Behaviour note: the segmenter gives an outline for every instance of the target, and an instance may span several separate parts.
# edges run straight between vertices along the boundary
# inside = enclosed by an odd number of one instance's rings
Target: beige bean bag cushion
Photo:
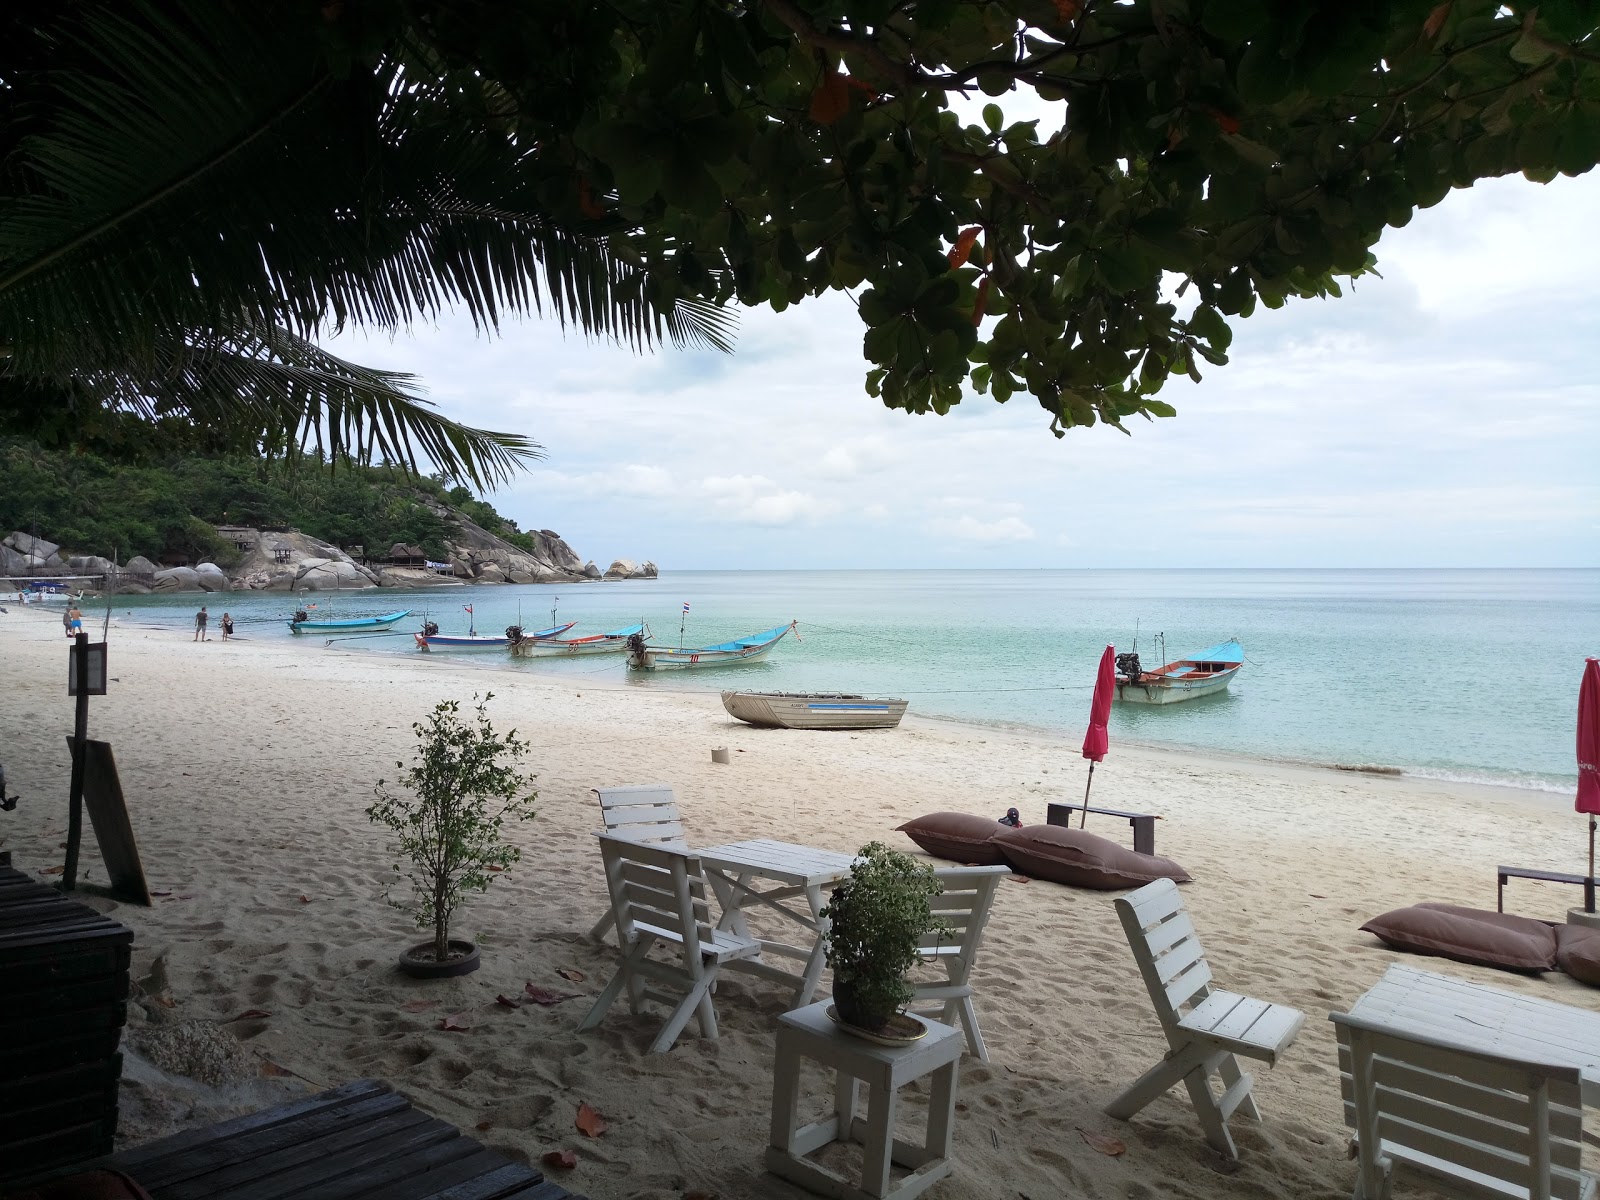
[[[1040,879],[1080,887],[1104,890],[1135,888],[1163,877],[1189,883],[1191,876],[1179,865],[1166,858],[1141,854],[1108,839],[1080,830],[1050,825],[1033,825],[1016,828],[1003,828],[992,841],[1015,871]]]
[[[1543,971],[1555,968],[1557,956],[1556,934],[1550,925],[1529,918],[1447,904],[1425,903],[1385,913],[1360,926],[1393,948],[1438,956],[1465,963],[1524,971]]]
[[[1581,982],[1593,986],[1600,986],[1600,929],[1566,924],[1554,927],[1557,940],[1556,962],[1559,969]]]
[[[933,856],[964,864],[981,865],[999,865],[1004,861],[998,848],[990,844],[995,834],[1006,828],[993,818],[950,812],[939,812],[920,817],[896,828],[906,833],[920,848]]]

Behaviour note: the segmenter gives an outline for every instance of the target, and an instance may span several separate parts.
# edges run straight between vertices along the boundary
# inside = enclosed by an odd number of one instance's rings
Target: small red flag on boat
[[[473,613],[473,606],[469,605],[464,605],[463,607],[469,614]]]

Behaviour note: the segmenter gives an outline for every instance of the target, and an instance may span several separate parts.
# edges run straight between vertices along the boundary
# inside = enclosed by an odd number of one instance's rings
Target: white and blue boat
[[[584,656],[623,652],[627,649],[629,637],[643,634],[646,627],[641,623],[604,633],[578,638],[542,637],[538,635],[527,636],[511,645],[511,654],[520,657],[557,657]]]
[[[410,614],[412,610],[403,610],[378,616],[341,619],[312,620],[305,610],[299,610],[287,623],[294,634],[311,633],[343,633],[389,629],[392,625]]]
[[[418,648],[425,651],[436,649],[458,650],[471,649],[503,649],[513,644],[513,629],[520,640],[535,640],[543,638],[554,638],[572,628],[577,622],[569,622],[531,633],[522,632],[517,626],[508,627],[506,633],[499,635],[478,635],[473,627],[466,633],[440,633],[436,624],[428,621],[423,629],[413,635]]]
[[[757,659],[770,652],[783,637],[797,628],[794,621],[751,636],[696,649],[649,646],[639,634],[629,638],[628,666],[635,670],[693,669],[735,665]]]
[[[840,730],[891,728],[897,727],[908,705],[905,699],[872,697],[847,693],[799,693],[722,691],[721,696],[724,707],[731,716],[755,726],[797,729]]]
[[[1133,703],[1161,705],[1175,703],[1217,693],[1226,689],[1245,661],[1242,646],[1236,639],[1206,648],[1195,655],[1168,663],[1152,670],[1141,669],[1137,653],[1117,655],[1116,699]]]

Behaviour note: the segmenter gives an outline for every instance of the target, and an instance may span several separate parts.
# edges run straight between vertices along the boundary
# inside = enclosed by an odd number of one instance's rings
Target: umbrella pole
[[[1095,762],[1091,759],[1086,787],[1082,813],[1080,821],[1080,828],[1083,828],[1086,823],[1090,790],[1092,786],[1092,778],[1095,765]],[[1592,851],[1592,840],[1591,842],[1591,853]]]
[[[1589,852],[1588,871],[1584,882],[1585,898],[1585,912],[1593,914],[1596,910],[1595,884],[1594,880],[1595,868],[1595,845],[1596,817],[1591,813],[1589,824]]]

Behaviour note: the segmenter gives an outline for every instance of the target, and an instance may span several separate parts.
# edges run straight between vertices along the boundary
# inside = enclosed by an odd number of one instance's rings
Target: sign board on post
[[[148,907],[153,904],[133,833],[111,748],[108,743],[87,739],[83,744],[83,797],[108,874],[111,893],[121,899]],[[69,750],[77,757],[73,739],[68,738]]]
[[[78,676],[78,664],[80,655],[76,653],[69,654],[68,696],[107,694],[106,643],[88,643],[82,650],[85,663],[86,686],[80,691],[80,682]]]

